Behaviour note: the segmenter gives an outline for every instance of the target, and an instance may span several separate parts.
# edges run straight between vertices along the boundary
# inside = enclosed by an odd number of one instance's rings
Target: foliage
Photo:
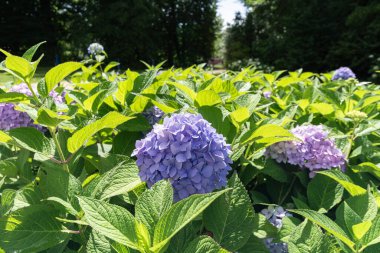
[[[0,252],[258,252],[268,252],[267,243],[287,248],[289,252],[378,252],[380,248],[380,221],[378,211],[379,205],[380,121],[379,114],[380,88],[374,84],[353,79],[331,81],[332,74],[295,71],[278,71],[266,73],[249,68],[215,75],[195,65],[185,69],[161,69],[161,65],[148,67],[140,73],[129,70],[117,73],[115,61],[106,64],[104,56],[82,62],[67,62],[53,68],[37,83],[32,82],[39,61],[33,61],[36,46],[21,58],[2,50],[5,58],[0,67],[28,86],[32,94],[26,95],[8,91],[18,82],[1,86],[0,103],[14,103],[14,110],[25,112],[44,132],[34,127],[19,127],[0,131]],[[193,195],[178,201],[174,200],[173,181],[160,180],[149,188],[139,175],[140,169],[131,155],[138,140],[143,139],[153,129],[144,115],[154,106],[161,110],[156,129],[172,115],[179,113],[199,113],[231,146],[231,169],[226,187],[216,191]],[[302,141],[290,131],[298,125],[321,125],[345,158],[345,169],[324,168],[311,177],[305,168],[287,163],[279,163],[265,156],[266,149],[276,143]],[[66,102],[60,105],[48,94],[53,91],[64,96]],[[275,214],[268,215],[269,210],[275,210]]]

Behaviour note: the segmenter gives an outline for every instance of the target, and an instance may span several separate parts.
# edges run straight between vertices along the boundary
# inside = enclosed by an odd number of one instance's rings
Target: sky
[[[241,1],[237,0],[220,0],[218,4],[218,14],[223,18],[224,22],[224,27],[228,26],[227,25],[227,23],[232,23],[233,20],[235,16],[235,13],[239,11],[242,13],[245,13],[245,8]]]

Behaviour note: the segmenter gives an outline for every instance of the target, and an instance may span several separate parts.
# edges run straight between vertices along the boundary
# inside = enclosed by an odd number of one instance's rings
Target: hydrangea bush
[[[336,253],[341,252],[380,252],[380,217],[378,213],[380,176],[380,116],[378,112],[380,85],[358,81],[353,74],[343,69],[332,78],[330,73],[316,73],[297,71],[266,71],[250,68],[215,75],[200,65],[185,69],[163,68],[163,63],[141,72],[114,70],[118,63],[108,62],[104,48],[98,45],[88,47],[92,58],[64,63],[51,68],[41,80],[34,77],[39,61],[35,55],[41,44],[37,44],[18,57],[0,49],[4,57],[0,71],[13,76],[15,81],[0,86],[0,252],[134,252],[149,253],[294,252]]]

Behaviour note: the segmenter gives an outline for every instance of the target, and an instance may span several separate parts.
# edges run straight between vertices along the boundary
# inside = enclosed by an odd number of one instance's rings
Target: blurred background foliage
[[[118,60],[126,67],[138,69],[144,68],[140,60],[155,64],[167,59],[166,66],[186,66],[207,61],[211,58],[223,58],[225,67],[238,68],[247,63],[253,63],[261,68],[296,69],[301,67],[305,70],[317,72],[328,71],[343,66],[349,66],[362,78],[377,80],[376,72],[380,67],[380,0],[331,0],[327,1],[309,0],[240,0],[246,5],[246,13],[237,13],[234,22],[223,28],[223,22],[217,13],[218,0],[16,0],[1,0],[0,17],[0,47],[17,54],[23,52],[27,47],[40,41],[47,41],[44,50],[45,54],[44,65],[51,65],[67,60],[85,58],[87,44],[98,42],[103,44],[110,58]]]

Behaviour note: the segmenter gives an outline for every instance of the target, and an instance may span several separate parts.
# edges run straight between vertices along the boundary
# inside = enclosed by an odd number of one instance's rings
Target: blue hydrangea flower
[[[104,50],[103,46],[101,44],[97,43],[93,43],[89,45],[88,49],[87,49],[89,54],[92,55],[96,55],[101,54]]]
[[[291,214],[286,211],[283,207],[270,205],[267,209],[263,209],[261,212],[272,225],[278,228],[282,228],[282,219],[286,216],[292,216]],[[288,251],[288,247],[286,243],[278,242],[273,242],[273,238],[266,238],[264,241],[266,246],[271,253],[287,253]]]
[[[148,120],[149,124],[153,126],[154,124],[158,123],[163,116],[164,116],[164,112],[162,110],[155,106],[153,106],[146,110],[142,113],[144,117]]]
[[[341,150],[336,147],[334,140],[328,137],[328,132],[324,130],[322,126],[308,125],[301,125],[291,130],[295,137],[299,138],[299,141],[277,143],[266,149],[266,156],[274,159],[278,162],[288,163],[299,166],[302,168],[306,168],[310,171],[309,175],[314,177],[315,171],[329,169],[336,167],[343,169],[345,162],[345,157]]]
[[[231,169],[230,165],[232,162],[229,157],[230,151],[230,145],[226,144],[225,138],[220,134],[199,114],[179,113],[165,118],[162,124],[155,124],[152,130],[147,134],[145,138],[136,142],[136,148],[132,154],[137,157],[137,164],[140,170],[139,174],[141,179],[150,187],[159,180],[168,179],[171,183],[174,189],[174,197],[175,201],[188,197],[190,195],[198,193],[207,193],[225,186],[227,182],[227,174]]]
[[[332,78],[332,80],[346,80],[350,78],[356,78],[356,75],[354,73],[350,68],[346,67],[340,67],[339,69],[335,70],[334,74]]]
[[[7,131],[14,128],[23,127],[34,127],[39,130],[43,130],[43,127],[39,125],[33,124],[33,121],[26,112],[22,112],[15,109],[15,105],[11,103],[0,103],[0,130],[4,130]],[[22,84],[16,85],[11,87],[10,92],[16,92],[24,94],[28,96],[32,96],[32,92],[30,91],[28,87],[25,83],[20,83]],[[64,99],[63,96],[54,91],[50,91],[50,95],[56,103],[64,103]]]

